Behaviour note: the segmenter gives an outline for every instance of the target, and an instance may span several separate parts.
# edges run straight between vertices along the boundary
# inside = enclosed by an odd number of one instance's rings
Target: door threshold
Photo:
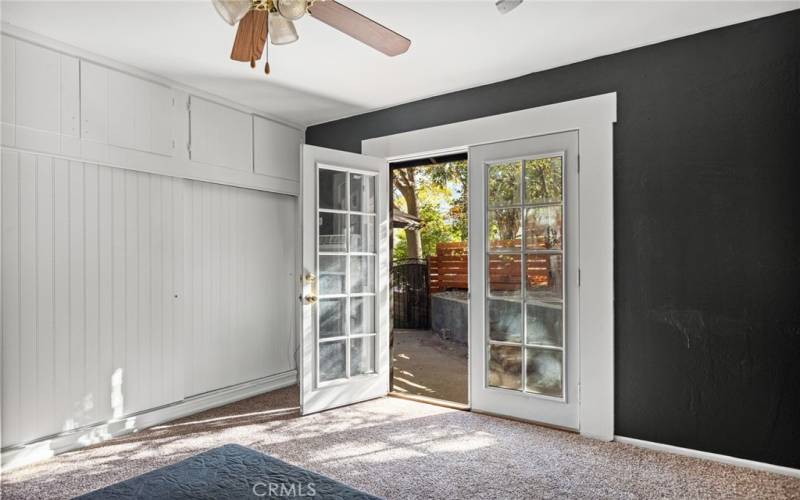
[[[469,411],[470,405],[450,401],[428,397],[396,392],[389,392],[388,396],[434,405],[456,410]]]
[[[475,413],[492,417],[528,424],[534,425],[560,431],[568,432],[576,434],[579,434],[580,431],[576,429],[543,422],[535,420],[527,419],[486,411],[473,409],[471,411]]]

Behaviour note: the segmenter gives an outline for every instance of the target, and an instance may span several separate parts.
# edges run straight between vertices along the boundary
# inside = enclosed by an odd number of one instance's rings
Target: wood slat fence
[[[431,294],[449,290],[468,290],[468,251],[466,242],[437,243],[436,256],[428,256],[428,267],[430,290]],[[521,289],[522,277],[521,255],[491,255],[489,263],[489,269],[492,289],[498,291],[514,291]],[[550,286],[552,281],[556,278],[551,270],[554,261],[550,255],[528,255],[526,263],[527,278],[529,287],[546,288]],[[498,242],[502,245],[506,242]],[[507,242],[509,246],[513,242]]]

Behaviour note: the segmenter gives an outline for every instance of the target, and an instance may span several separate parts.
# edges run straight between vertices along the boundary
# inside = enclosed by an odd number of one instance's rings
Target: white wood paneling
[[[3,386],[2,401],[3,447],[180,400],[183,396],[174,386],[174,339],[180,338],[174,312],[180,284],[169,270],[176,259],[173,232],[182,233],[182,211],[175,211],[183,180],[52,158],[47,156],[5,151],[2,156]]]
[[[148,87],[149,93],[150,119],[150,142],[149,151],[164,155],[172,155],[174,151],[174,137],[172,129],[173,115],[175,100],[173,91],[165,86],[151,83]]]
[[[2,120],[3,124],[3,144],[50,153],[75,154],[78,150],[77,136],[78,118],[78,94],[79,76],[77,59],[37,45],[3,36],[3,60],[2,64],[3,106]]]
[[[55,214],[54,209],[54,179],[53,162],[51,158],[40,157],[37,168],[36,204],[37,278],[36,284],[37,292],[37,394],[40,396],[33,401],[37,404],[38,427],[54,428],[56,423],[50,407],[55,398],[55,365],[54,360],[57,353],[55,349],[55,292],[54,269],[55,254],[54,227]]]
[[[20,173],[18,156],[13,153],[4,152],[2,156],[2,176],[0,184],[2,185],[2,313],[3,327],[2,350],[2,407],[0,405],[3,439],[10,435],[19,441],[21,437],[21,388],[20,309],[21,286],[20,265]]]
[[[49,458],[55,455],[146,429],[152,426],[171,421],[230,403],[296,384],[297,380],[297,372],[292,370],[234,386],[223,388],[171,404],[154,408],[131,417],[99,423],[26,445],[3,450],[2,457],[2,467],[4,472]]]
[[[81,137],[86,141],[104,144],[108,141],[108,122],[107,118],[108,112],[108,70],[101,66],[81,60],[80,72]]]
[[[15,112],[15,40],[3,34],[0,38],[0,47],[1,51],[0,58],[0,123],[2,124],[0,128],[0,140],[4,146],[15,146],[15,131],[14,124],[16,123]]]
[[[60,110],[60,58],[58,53],[21,41],[15,41],[15,92],[16,144],[20,147],[33,148],[54,153],[59,152]]]
[[[62,134],[72,137],[80,137],[79,109],[80,105],[80,86],[79,63],[77,58],[65,55],[60,55],[61,92],[60,113],[61,122],[60,129]]]
[[[79,62],[77,58],[60,54],[60,73],[61,77],[60,98],[60,121],[61,143],[61,153],[66,155],[75,156],[80,154],[80,83]]]
[[[251,172],[253,171],[253,135],[252,116],[241,111],[194,96],[190,96],[190,159],[205,164]]]
[[[163,86],[111,69],[104,69],[107,73],[108,91],[107,102],[108,144],[138,151],[165,154],[172,154],[172,135],[171,118],[173,98],[171,90]]]
[[[294,264],[296,256],[296,199],[292,197],[187,180],[184,218],[185,238],[184,272],[187,279],[185,290],[185,305],[186,331],[194,333],[193,340],[187,348],[186,394],[197,394],[251,380],[294,368]]]
[[[303,131],[269,123],[260,124],[259,173],[254,173],[253,110],[48,40],[8,33],[5,25],[2,47],[2,368],[2,447],[6,450],[50,436],[180,401],[190,395],[286,372],[294,368],[294,262],[296,251],[296,198],[269,192],[298,193],[295,159]],[[191,139],[200,148],[192,158],[186,146]],[[192,112],[206,118],[190,121],[189,100],[195,102]]]
[[[301,146],[304,142],[304,134],[298,130],[255,115],[253,119],[254,142],[253,146],[254,154],[254,171],[258,174],[267,175],[299,182],[300,178],[300,156]]]
[[[144,140],[146,128],[149,123],[149,106],[145,106],[144,97],[145,91],[141,81],[119,72],[103,70],[107,72],[108,92],[107,107],[108,121],[108,143],[115,145],[133,149],[146,150],[148,144]]]
[[[304,137],[303,129],[255,115],[256,111],[224,99],[83,51],[5,24],[2,28],[2,115],[0,135],[4,146],[37,153],[57,154],[80,162],[88,161],[131,170],[295,195],[299,192],[296,156]],[[200,107],[196,112],[211,118],[197,119],[192,134],[189,102],[193,99]],[[44,91],[39,87],[47,87],[46,98],[40,101],[30,98]],[[21,56],[25,57],[19,78],[16,67]],[[258,126],[260,137],[254,143],[252,130]],[[195,150],[190,154],[189,145],[194,136]],[[51,110],[45,113],[34,111],[38,106]],[[254,162],[254,148],[258,151],[259,160]],[[34,64],[36,59],[46,61],[45,65]],[[36,79],[40,73],[50,76]],[[18,103],[18,88],[22,101]],[[21,116],[24,124],[17,123]]]
[[[290,371],[295,368],[294,309],[294,261],[296,253],[296,197],[144,173],[13,150],[2,150],[2,180],[2,444],[4,448],[180,401],[189,396]]]

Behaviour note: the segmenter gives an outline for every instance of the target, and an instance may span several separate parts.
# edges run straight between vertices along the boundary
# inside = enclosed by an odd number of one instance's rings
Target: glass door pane
[[[560,399],[564,399],[564,322],[563,259],[564,243],[563,154],[507,161],[487,165],[487,225],[486,229],[487,311],[487,382],[489,386]]]
[[[375,353],[376,331],[375,312],[377,308],[376,281],[377,273],[375,175],[354,172],[349,170],[320,167],[318,171],[318,191],[317,210],[318,214],[317,267],[319,277],[316,331],[317,335],[318,383],[328,383],[374,373],[376,365]]]

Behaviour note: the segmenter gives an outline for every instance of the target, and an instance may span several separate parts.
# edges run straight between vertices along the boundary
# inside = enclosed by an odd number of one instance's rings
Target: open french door
[[[579,430],[579,355],[578,186],[578,131],[573,131],[470,147],[469,151],[470,207],[470,269],[469,286],[471,294],[470,341],[471,402],[474,410]]]
[[[302,414],[307,414],[387,395],[389,388],[389,257],[388,163],[383,159],[306,145],[302,152],[301,220],[302,224],[301,324],[302,328],[300,377]]]

